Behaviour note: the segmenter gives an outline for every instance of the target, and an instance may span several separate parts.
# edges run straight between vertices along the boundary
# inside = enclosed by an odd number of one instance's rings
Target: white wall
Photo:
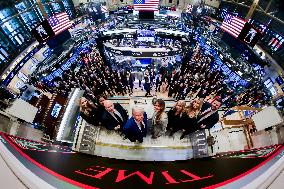
[[[21,99],[17,99],[13,102],[12,106],[6,109],[5,112],[13,116],[21,119],[29,123],[32,123],[34,119],[37,112],[38,108],[35,107],[25,101]]]
[[[270,106],[252,116],[252,118],[255,124],[258,131],[263,130],[266,128],[273,126],[279,125],[283,123],[283,118],[276,108],[274,106]]]

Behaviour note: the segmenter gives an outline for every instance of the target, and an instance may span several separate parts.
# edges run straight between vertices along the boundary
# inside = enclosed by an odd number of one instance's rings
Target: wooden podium
[[[247,126],[251,124],[254,124],[253,120],[250,118],[246,118],[244,114],[244,111],[253,111],[256,113],[262,110],[261,108],[255,108],[247,106],[236,106],[231,109],[237,111],[239,119],[233,120],[224,118],[223,122],[221,122],[223,128],[226,127],[234,128],[238,128],[242,127],[244,130],[244,134],[245,134],[248,146],[247,146],[249,149],[253,147],[253,144],[252,139]]]

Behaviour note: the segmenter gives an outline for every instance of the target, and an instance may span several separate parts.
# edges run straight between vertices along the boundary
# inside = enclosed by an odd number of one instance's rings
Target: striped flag
[[[189,4],[187,6],[187,10],[186,11],[187,13],[191,13],[193,9],[193,5]]]
[[[134,0],[134,10],[141,11],[158,11],[159,1],[160,0]]]
[[[55,34],[56,35],[69,28],[72,26],[72,22],[70,21],[68,16],[66,12],[61,12],[63,13],[60,13],[48,18],[48,21],[51,27]]]
[[[227,14],[224,19],[220,28],[225,31],[232,35],[233,36],[237,38],[242,30],[246,22],[246,21],[240,18],[233,16],[229,14]]]
[[[104,13],[108,13],[108,8],[107,7],[102,5],[101,8],[101,12]]]

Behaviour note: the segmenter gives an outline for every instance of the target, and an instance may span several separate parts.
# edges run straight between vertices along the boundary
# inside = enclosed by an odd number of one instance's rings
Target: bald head
[[[104,106],[107,111],[112,113],[113,111],[114,113],[114,106],[113,102],[109,100],[105,100],[103,104],[104,104]]]

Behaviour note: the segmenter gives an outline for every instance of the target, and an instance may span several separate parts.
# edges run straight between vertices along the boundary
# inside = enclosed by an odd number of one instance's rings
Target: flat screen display
[[[272,80],[269,78],[265,81],[264,80],[264,85],[268,88],[270,88],[273,84]]]
[[[56,102],[51,112],[51,116],[55,118],[57,118],[59,114],[62,107],[63,106],[57,103]]]
[[[155,31],[149,30],[137,30],[137,40],[140,41],[148,41],[155,42]]]
[[[247,23],[246,23],[243,28],[239,36],[238,37],[240,40],[253,47],[257,42],[259,40],[263,37],[262,36],[261,32],[254,28],[251,24]]]
[[[141,58],[143,59],[136,59],[136,61],[137,61],[141,64],[147,64],[147,65],[152,63],[152,59],[150,58],[143,58],[145,59]]]
[[[282,77],[279,76],[275,79],[278,84],[281,85],[284,83],[284,81]]]
[[[29,79],[28,78],[25,74],[19,71],[17,75],[19,79],[21,79],[24,83],[28,82]]]
[[[42,22],[37,26],[31,30],[31,31],[33,35],[39,43],[42,43],[49,39],[51,37],[55,35],[55,34],[52,29],[47,20],[45,20]]]

